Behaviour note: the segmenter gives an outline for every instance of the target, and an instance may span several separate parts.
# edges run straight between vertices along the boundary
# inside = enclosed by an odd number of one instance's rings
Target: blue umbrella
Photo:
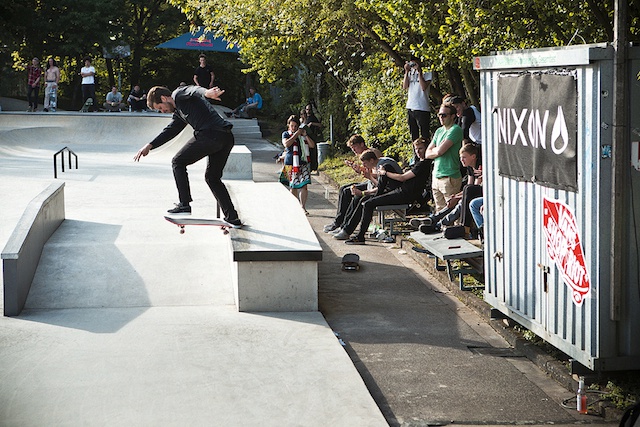
[[[230,52],[235,53],[239,52],[239,47],[233,43],[231,46],[221,37],[214,37],[212,33],[204,33],[204,27],[199,27],[195,33],[188,32],[180,36],[163,43],[156,46],[156,48],[162,48],[205,51]]]

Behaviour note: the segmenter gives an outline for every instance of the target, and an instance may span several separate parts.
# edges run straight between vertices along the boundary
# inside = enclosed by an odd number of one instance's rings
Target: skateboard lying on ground
[[[342,270],[345,271],[358,271],[360,267],[359,264],[359,255],[358,255],[354,253],[348,253],[343,256],[342,261]]]
[[[171,223],[177,225],[180,229],[180,234],[184,234],[185,230],[185,226],[189,225],[210,226],[214,226],[218,227],[222,230],[224,234],[228,234],[230,228],[234,228],[234,225],[227,222],[221,219],[214,219],[194,218],[187,216],[164,216],[165,219]]]

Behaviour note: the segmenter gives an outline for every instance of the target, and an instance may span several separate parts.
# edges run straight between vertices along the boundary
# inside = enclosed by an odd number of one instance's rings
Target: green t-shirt
[[[432,142],[437,146],[441,144],[446,140],[451,140],[454,144],[442,155],[434,159],[434,173],[436,178],[442,178],[446,177],[457,178],[461,177],[459,154],[462,145],[463,131],[459,125],[455,124],[447,130],[444,126],[437,129],[434,135]]]

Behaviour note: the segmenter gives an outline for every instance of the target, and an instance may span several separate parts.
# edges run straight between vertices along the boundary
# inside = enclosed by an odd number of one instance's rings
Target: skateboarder
[[[182,86],[171,92],[167,87],[155,86],[147,94],[147,107],[166,113],[173,113],[172,120],[155,139],[141,148],[134,157],[134,161],[139,161],[141,157],[148,155],[151,150],[160,146],[174,138],[189,124],[194,130],[194,135],[172,159],[173,172],[179,194],[179,203],[172,209],[167,211],[172,214],[190,214],[192,197],[186,167],[203,158],[208,157],[205,179],[216,199],[224,215],[224,220],[236,226],[240,226],[241,222],[226,188],[221,179],[225,165],[234,144],[234,138],[231,130],[233,125],[221,117],[207,99],[219,100],[224,91],[216,87],[208,89],[196,86]]]

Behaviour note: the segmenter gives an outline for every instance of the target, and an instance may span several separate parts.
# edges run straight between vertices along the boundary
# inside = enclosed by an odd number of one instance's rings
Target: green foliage
[[[348,159],[353,160],[355,156],[351,155],[342,154],[326,160],[319,166],[320,170],[334,181],[336,185],[341,186],[349,183],[362,181],[362,177],[354,172],[353,169],[345,165],[344,161]]]
[[[370,147],[378,148],[387,155],[402,158],[412,157],[411,140],[406,123],[406,111],[404,106],[406,102],[406,95],[401,86],[403,76],[398,69],[393,67],[387,62],[388,69],[380,71],[380,64],[374,64],[361,72],[362,78],[359,82],[359,86],[355,90],[355,97],[358,109],[354,123],[358,124],[353,130],[359,132],[365,139]],[[371,57],[368,63],[373,61]]]

